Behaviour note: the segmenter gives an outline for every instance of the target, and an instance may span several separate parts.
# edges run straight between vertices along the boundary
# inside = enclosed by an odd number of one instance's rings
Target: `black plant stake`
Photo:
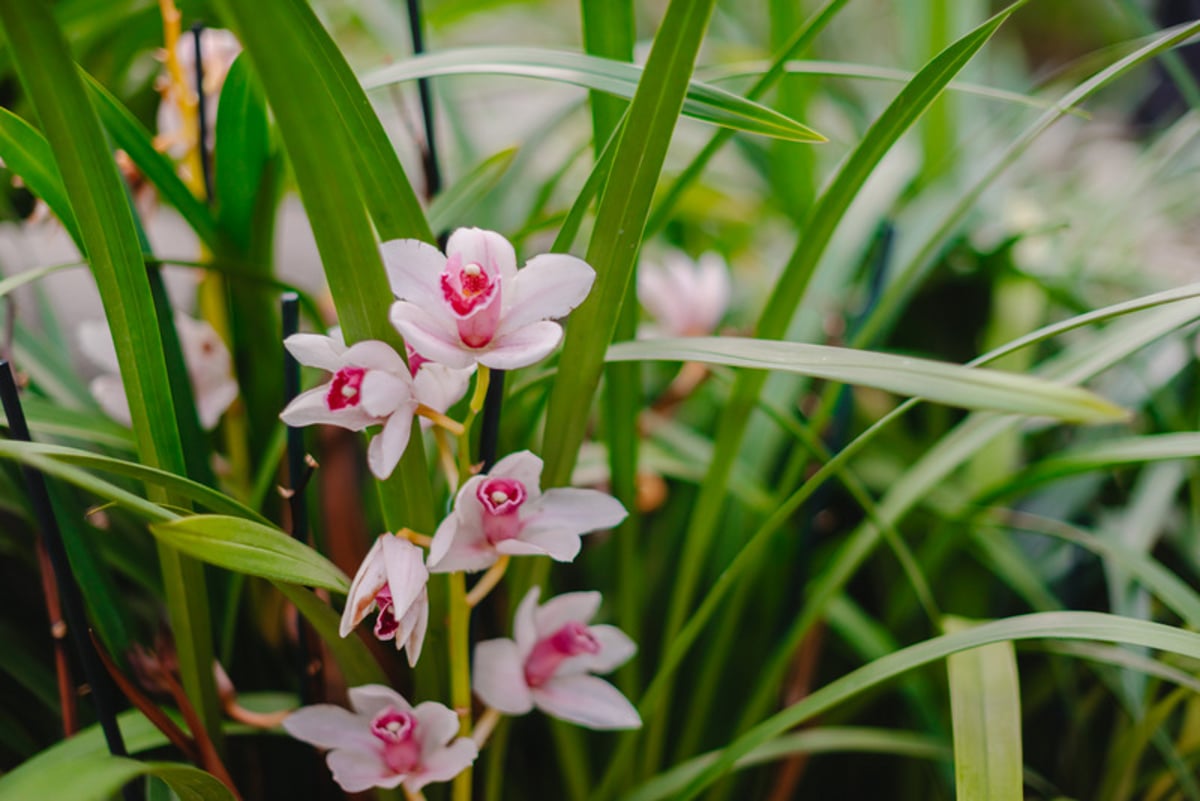
[[[418,86],[425,136],[425,148],[423,154],[423,168],[425,176],[425,194],[427,199],[431,199],[439,193],[442,184],[435,136],[433,102],[429,78],[419,78]],[[425,52],[422,28],[422,14],[420,0],[408,0],[407,4],[413,51],[416,56]]]
[[[91,688],[97,711],[97,716],[110,752],[113,756],[126,756],[127,752],[116,718],[118,704],[115,690],[87,634],[87,623],[82,596],[72,574],[66,550],[54,514],[44,478],[40,471],[23,464],[21,470],[33,510],[52,568],[62,603],[68,632],[80,658],[85,679]],[[0,401],[7,419],[10,437],[19,441],[32,442],[9,361],[0,359]],[[126,801],[136,801],[138,794],[133,785],[127,785],[122,792]]]
[[[194,66],[197,100],[198,136],[198,150],[205,192],[205,201],[211,203],[214,195],[212,171],[209,151],[207,145],[208,134],[206,117],[207,109],[207,101],[204,90],[204,69],[201,44],[204,25],[198,22],[191,27],[195,52]]]

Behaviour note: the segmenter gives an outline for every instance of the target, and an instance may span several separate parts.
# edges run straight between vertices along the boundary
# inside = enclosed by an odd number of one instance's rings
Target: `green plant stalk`
[[[1003,22],[1027,0],[1019,0],[941,53],[918,73],[875,122],[806,217],[798,245],[774,289],[758,321],[755,336],[767,339],[782,339],[823,254],[847,208],[890,147],[916,120],[947,84],[988,41]],[[759,394],[768,376],[764,372],[746,371],[739,375],[717,427],[713,456],[687,530],[662,638],[664,648],[676,638],[687,614],[703,564],[719,522],[729,476]],[[646,729],[651,743],[664,737],[669,708],[664,702]]]
[[[774,197],[778,199],[786,215],[793,221],[799,221],[813,202],[816,189],[814,178],[816,155],[810,147],[793,142],[773,141],[769,143],[770,168],[768,177]],[[771,52],[790,54],[798,32],[804,32],[806,25],[802,23],[802,4],[791,0],[770,0],[768,5]],[[799,120],[805,117],[811,90],[811,82],[806,82],[802,76],[789,76],[784,72],[777,80],[776,108],[788,117]],[[761,78],[755,84],[764,83]]]
[[[99,121],[79,77],[68,46],[48,5],[11,0],[0,1],[0,16],[19,75],[36,110],[59,167],[102,298],[118,355],[141,462],[183,476],[185,469],[180,435],[170,398],[166,362],[131,211]],[[158,548],[170,621],[173,629],[184,687],[214,742],[221,746],[220,711],[212,670],[213,647],[203,566],[160,544]],[[170,503],[167,493],[151,486],[146,489],[151,498]]]
[[[449,575],[449,660],[451,672],[451,705],[460,718],[460,732],[465,736],[469,736],[471,729],[471,696],[469,622],[471,612],[466,602],[466,592],[465,573],[455,572]],[[472,769],[468,767],[454,778],[452,793],[455,801],[470,801],[472,793]]]

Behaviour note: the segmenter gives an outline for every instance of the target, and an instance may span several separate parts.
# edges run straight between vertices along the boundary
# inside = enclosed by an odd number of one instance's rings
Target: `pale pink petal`
[[[533,258],[518,272],[513,286],[505,288],[505,306],[497,337],[538,321],[562,318],[585,300],[595,279],[594,270],[582,260],[565,254],[545,254]]]
[[[117,422],[127,426],[132,424],[131,413],[125,393],[123,384],[119,376],[106,374],[97,377],[90,382],[89,389],[93,397],[100,406],[104,413]]]
[[[231,376],[203,388],[196,387],[197,393],[195,399],[197,414],[201,427],[206,430],[211,430],[216,426],[220,418],[238,396],[238,386]]]
[[[326,383],[299,395],[286,407],[280,415],[281,420],[287,425],[293,427],[301,427],[314,424],[323,424],[334,425],[354,431],[359,431],[377,422],[376,418],[368,413],[361,406],[352,406],[336,411],[329,409],[327,399],[330,384]]]
[[[580,534],[559,530],[534,531],[523,531],[515,538],[497,542],[494,547],[498,553],[514,556],[544,555],[560,562],[572,562],[581,550]]]
[[[463,265],[473,262],[485,266],[495,266],[501,277],[501,293],[508,292],[517,270],[515,253],[511,244],[498,233],[477,228],[459,228],[449,237],[446,248],[447,256],[452,258],[456,253],[461,257]]]
[[[601,649],[595,654],[581,654],[565,659],[559,666],[555,676],[563,676],[586,672],[598,674],[608,673],[625,663],[637,653],[637,646],[623,631],[611,625],[597,625],[588,627],[589,634],[597,640]]]
[[[401,239],[384,242],[380,246],[380,251],[392,290],[396,297],[422,305],[436,307],[444,302],[440,285],[440,276],[446,265],[446,257],[432,245],[415,239]]]
[[[114,373],[119,372],[119,361],[109,327],[104,320],[88,320],[79,324],[77,331],[77,340],[82,355],[98,368],[107,373]]]
[[[382,480],[389,477],[402,457],[409,440],[412,422],[412,412],[402,408],[391,415],[385,424],[382,432],[373,438],[368,448],[368,464],[373,475]]]
[[[406,789],[413,793],[419,792],[426,784],[447,781],[455,777],[474,762],[478,754],[478,746],[469,738],[460,738],[451,744],[422,759],[422,764],[419,770],[407,778],[404,783]]]
[[[496,463],[488,473],[488,477],[510,478],[521,482],[526,490],[526,505],[531,504],[541,496],[540,483],[541,474],[544,466],[542,459],[528,450],[524,450],[507,456]]]
[[[323,749],[342,748],[369,748],[374,746],[374,739],[369,730],[369,722],[339,706],[322,704],[300,708],[286,717],[281,725],[291,736]]]
[[[537,626],[536,620],[538,609],[538,600],[540,596],[540,588],[536,586],[530,588],[518,606],[514,616],[513,627],[514,637],[522,665],[542,635]]]
[[[474,369],[455,369],[431,362],[427,362],[422,365],[413,379],[413,394],[418,402],[430,408],[443,413],[465,396]],[[422,419],[422,425],[427,425],[430,421]]]
[[[697,323],[698,333],[709,333],[715,329],[728,308],[731,294],[731,283],[729,270],[725,260],[713,252],[705,252],[699,259],[697,265],[697,297],[695,317]]]
[[[397,301],[391,308],[389,320],[411,346],[425,357],[450,367],[460,369],[472,366],[476,361],[474,352],[462,343],[452,317],[435,315],[416,305],[405,301]]]
[[[424,551],[409,541],[396,536],[386,535],[382,539],[382,553],[387,575],[388,586],[392,596],[393,607],[399,616],[404,614],[421,596],[425,590],[429,575],[424,562]]]
[[[633,729],[641,728],[641,719],[636,709],[615,687],[602,679],[588,675],[555,676],[541,686],[530,690],[537,708],[552,716],[596,730]]]
[[[564,593],[549,600],[538,608],[534,617],[538,639],[556,632],[569,622],[576,621],[586,624],[594,617],[602,602],[601,593],[595,591]]]
[[[387,372],[377,369],[371,369],[364,375],[360,388],[360,402],[363,409],[375,417],[380,418],[394,414],[401,414],[401,410],[408,406],[407,414],[411,415],[416,406],[416,401],[413,395],[413,385],[406,372],[400,373]]]
[[[509,715],[522,715],[533,709],[533,700],[525,680],[523,662],[513,641],[508,639],[495,639],[478,643],[474,649],[473,678],[473,690],[483,703]]]
[[[383,539],[392,535],[383,535],[376,540],[360,565],[349,590],[339,629],[339,636],[346,637],[360,623],[375,605],[375,596],[387,581],[386,568],[382,558]]]
[[[403,638],[408,655],[408,660],[410,667],[415,667],[423,648],[423,642],[427,632],[429,617],[429,604],[427,591],[424,591],[402,622],[402,629],[410,624],[410,618],[415,617],[408,634]]]
[[[351,365],[365,368],[369,370],[381,370],[394,373],[408,374],[407,367],[401,356],[389,345],[379,340],[368,340],[356,343],[348,348],[342,358],[342,365]]]
[[[284,346],[300,364],[334,372],[343,366],[342,355],[346,348],[335,340],[329,337],[313,334],[294,334],[284,339]]]
[[[493,565],[498,557],[496,551],[488,541],[483,531],[480,505],[474,494],[478,485],[486,480],[486,476],[478,475],[467,480],[457,493],[453,512],[443,520],[436,531],[430,548],[429,561],[430,569],[434,572],[477,571]]]
[[[557,322],[543,321],[530,324],[518,329],[508,331],[496,337],[486,350],[479,351],[475,357],[478,362],[494,369],[512,370],[531,365],[543,359],[555,349],[562,337],[562,328]]]
[[[557,488],[548,490],[538,499],[521,510],[524,527],[522,538],[533,542],[544,532],[567,532],[577,534],[611,528],[625,519],[627,513],[622,504],[610,495],[595,490],[576,488]]]
[[[348,694],[351,705],[361,718],[367,718],[367,725],[362,726],[369,736],[369,721],[388,707],[392,707],[401,712],[410,712],[413,708],[403,696],[389,687],[377,684],[349,688]]]
[[[377,750],[345,749],[336,749],[327,755],[326,760],[336,782],[347,792],[353,793],[365,791],[373,787],[393,788],[400,784],[406,775],[393,773],[382,758],[382,752]]]
[[[422,761],[450,742],[460,731],[460,720],[453,710],[438,702],[427,701],[417,705],[413,713],[419,723],[417,729],[422,742]]]

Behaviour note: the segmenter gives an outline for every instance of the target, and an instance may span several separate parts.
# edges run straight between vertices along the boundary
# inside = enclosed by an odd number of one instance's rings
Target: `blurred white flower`
[[[330,751],[326,758],[334,779],[346,792],[357,793],[374,787],[394,788],[402,784],[409,795],[419,793],[428,783],[448,781],[473,764],[479,749],[470,738],[458,737],[459,720],[454,711],[437,702],[425,702],[413,707],[399,694],[383,685],[367,685],[349,689],[349,699],[354,712],[333,705],[323,704],[301,708],[285,719],[281,725],[291,736]]]
[[[382,244],[381,252],[397,302],[392,307],[390,319],[408,343],[421,354],[451,368],[467,368],[476,363],[499,369],[513,369],[539,362],[556,347],[562,336],[562,327],[552,320],[565,316],[585,299],[595,278],[593,269],[581,260],[564,254],[545,254],[533,258],[519,271],[512,245],[498,233],[473,228],[455,230],[447,242],[447,256],[421,240],[393,240]]]
[[[725,261],[717,253],[707,252],[694,262],[684,254],[672,250],[664,257],[662,263],[644,262],[638,267],[637,288],[639,300],[657,322],[656,334],[667,336],[703,336],[713,333],[728,309],[731,293],[729,269]]]
[[[506,715],[522,715],[537,707],[549,715],[593,729],[633,729],[642,726],[638,712],[614,686],[592,674],[611,672],[636,654],[636,645],[627,635],[611,625],[587,625],[598,610],[602,600],[599,592],[566,593],[538,606],[539,587],[532,588],[523,599],[514,617],[514,639],[495,639],[478,643],[474,652],[473,689],[483,702]]]
[[[175,313],[175,325],[194,396],[198,419],[204,430],[212,430],[238,395],[238,387],[232,372],[232,362],[228,349],[222,339],[208,322],[194,319],[182,313]],[[94,320],[81,323],[78,329],[78,342],[85,357],[105,372],[91,381],[90,391],[107,415],[125,425],[131,425],[131,414],[120,375],[117,354],[108,326],[104,321]]]
[[[205,28],[200,32],[205,104],[206,150],[212,149],[220,92],[230,68],[242,49],[234,34],[228,30]],[[165,76],[157,83],[162,96],[157,113],[158,143],[175,159],[181,159],[195,143],[195,134],[185,130],[178,88]],[[190,31],[184,31],[176,45],[176,54],[189,92],[196,93],[196,55],[195,38]]]
[[[427,583],[429,574],[425,566],[423,550],[407,540],[385,533],[379,537],[361,564],[351,585],[339,629],[340,636],[345,637],[376,607],[379,611],[373,631],[380,640],[395,640],[397,650],[407,649],[409,666],[415,666],[420,654],[428,624],[429,610]]]

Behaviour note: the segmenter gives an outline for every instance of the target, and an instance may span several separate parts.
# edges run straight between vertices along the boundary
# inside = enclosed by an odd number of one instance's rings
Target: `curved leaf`
[[[625,98],[632,98],[642,74],[642,66],[586,54],[524,47],[476,47],[445,50],[413,58],[375,70],[361,78],[367,90],[417,78],[459,74],[502,74],[563,82]],[[811,129],[771,109],[724,90],[693,80],[689,84],[682,111],[683,115],[735,129],[796,142],[824,142],[826,138]]]
[[[350,582],[343,572],[319,553],[278,529],[241,518],[219,515],[196,515],[153,524],[149,528],[155,536],[173,547],[202,561],[240,573],[294,584],[324,588],[343,593],[348,591]]]
[[[74,214],[49,144],[41,133],[23,119],[5,108],[0,108],[0,158],[8,169],[21,178],[28,189],[36,196],[42,199],[60,221],[78,247],[82,250],[82,241]]]
[[[965,408],[996,410],[1082,422],[1101,422],[1127,419],[1128,412],[1085,390],[1013,373],[974,368],[909,357],[812,344],[730,337],[701,337],[622,342],[609,347],[607,361],[653,360],[662,361],[691,361],[764,370],[784,371],[887,390],[895,393]]]
[[[164,762],[141,762],[128,758],[94,754],[72,760],[69,770],[25,772],[9,774],[0,780],[0,801],[26,801],[37,798],[60,798],[75,801],[107,801],[129,782],[141,776],[155,776],[168,784],[181,801],[233,801],[234,797],[230,790],[211,774],[189,765]]]

